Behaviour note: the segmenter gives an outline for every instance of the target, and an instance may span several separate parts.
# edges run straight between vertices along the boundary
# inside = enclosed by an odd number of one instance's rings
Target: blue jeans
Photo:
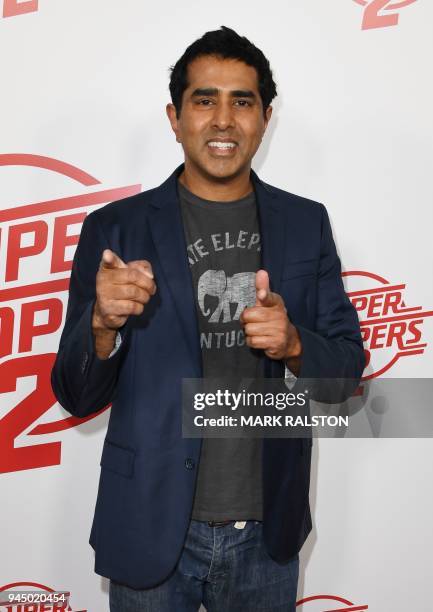
[[[137,590],[110,580],[109,590],[110,612],[197,612],[202,602],[208,612],[294,612],[295,608],[299,566],[298,554],[283,566],[271,559],[264,547],[261,521],[248,521],[243,529],[234,528],[234,522],[224,526],[212,527],[205,522],[191,520],[184,547],[175,569],[164,582],[153,588]]]

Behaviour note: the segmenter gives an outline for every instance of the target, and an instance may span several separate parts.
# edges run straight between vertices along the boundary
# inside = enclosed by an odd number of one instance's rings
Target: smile
[[[233,155],[235,151],[237,146],[238,146],[236,142],[223,142],[219,140],[212,140],[207,143],[208,149],[213,155],[217,155],[218,157],[222,155]]]
[[[210,147],[216,149],[223,150],[234,149],[237,145],[236,143],[232,142],[211,141],[206,144]]]

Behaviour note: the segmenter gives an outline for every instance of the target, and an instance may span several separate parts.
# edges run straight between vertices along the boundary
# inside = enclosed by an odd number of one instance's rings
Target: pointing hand
[[[130,315],[140,315],[143,311],[145,305],[155,293],[156,289],[151,264],[145,260],[139,260],[126,263],[114,252],[109,249],[104,249],[96,279],[96,300],[93,315],[92,324],[93,330],[115,330],[123,326]]]
[[[259,270],[256,274],[256,303],[254,307],[245,308],[241,315],[240,320],[243,325],[246,339],[246,344],[252,348],[264,350],[265,354],[274,360],[289,359],[300,356],[302,349],[300,338],[297,330],[288,317],[283,298],[270,290],[269,275],[265,270]]]

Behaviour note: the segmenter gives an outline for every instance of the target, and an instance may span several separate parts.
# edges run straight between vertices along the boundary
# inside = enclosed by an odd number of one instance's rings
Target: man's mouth
[[[223,149],[229,148],[233,148],[237,145],[236,144],[235,142],[228,142],[214,141],[210,141],[209,143],[208,141],[208,146]]]
[[[225,155],[230,154],[234,152],[238,145],[237,141],[225,140],[227,141],[219,140],[211,140],[207,142],[208,149],[213,153],[219,155],[223,154]]]

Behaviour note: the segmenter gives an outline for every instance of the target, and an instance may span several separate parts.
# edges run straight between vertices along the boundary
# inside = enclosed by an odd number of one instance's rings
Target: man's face
[[[249,170],[251,161],[259,146],[271,115],[272,107],[267,107],[265,117],[258,87],[257,71],[239,60],[217,58],[213,56],[204,56],[195,59],[188,67],[188,86],[183,95],[181,111],[178,119],[173,104],[167,104],[167,112],[178,142],[183,146],[186,166],[208,179],[214,180],[229,179]]]

